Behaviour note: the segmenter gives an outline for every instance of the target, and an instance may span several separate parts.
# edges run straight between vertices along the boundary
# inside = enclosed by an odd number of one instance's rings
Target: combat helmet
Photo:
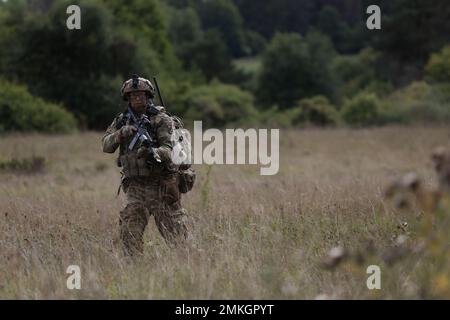
[[[134,74],[131,79],[129,79],[123,83],[121,90],[121,95],[124,100],[128,100],[128,94],[132,92],[138,91],[142,91],[146,92],[149,96],[149,97],[153,99],[155,90],[151,82],[147,79],[138,76],[138,75]]]

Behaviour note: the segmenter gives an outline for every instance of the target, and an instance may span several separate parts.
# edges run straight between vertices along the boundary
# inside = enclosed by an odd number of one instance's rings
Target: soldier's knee
[[[186,222],[187,218],[187,212],[184,208],[180,208],[176,210],[171,210],[167,211],[167,215],[165,217],[167,220],[178,226],[184,226]]]
[[[136,235],[142,233],[146,226],[148,222],[148,212],[146,208],[142,204],[136,203],[129,204],[120,212],[119,219],[119,224],[122,234],[126,233],[130,233]]]
[[[187,217],[187,213],[184,208],[180,208],[176,210],[169,210],[163,211],[155,217],[158,228],[163,236],[167,241],[171,243],[175,243],[186,240],[188,236]]]
[[[120,217],[119,221],[120,229],[120,238],[121,236],[124,251],[127,255],[131,255],[140,254],[143,252],[143,241],[142,237],[148,221],[148,212],[144,205],[139,203],[129,203],[120,213]]]

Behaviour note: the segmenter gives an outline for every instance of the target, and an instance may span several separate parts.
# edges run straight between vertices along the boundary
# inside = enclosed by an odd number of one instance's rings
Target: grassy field
[[[116,198],[119,175],[113,156],[102,153],[100,143],[101,134],[90,132],[64,136],[18,135],[0,137],[1,159],[18,159],[37,156],[46,158],[44,171],[29,173],[6,170],[0,172],[0,298],[135,298],[232,299],[311,299],[318,297],[353,299],[376,298],[420,298],[424,295],[416,268],[420,261],[401,262],[390,267],[373,256],[359,266],[348,264],[334,270],[325,270],[321,263],[331,247],[339,246],[362,252],[370,245],[382,250],[392,246],[392,237],[398,230],[397,225],[415,218],[414,213],[395,212],[389,203],[383,199],[383,190],[392,179],[409,171],[416,171],[429,187],[436,183],[429,155],[435,146],[448,144],[449,128],[384,128],[362,130],[343,129],[288,131],[281,131],[280,172],[274,176],[260,176],[257,166],[195,166],[198,176],[194,189],[182,199],[190,214],[193,230],[192,241],[184,248],[171,249],[166,246],[151,219],[145,235],[145,255],[140,261],[130,262],[123,258],[118,241],[118,213],[123,205],[123,194]],[[382,271],[382,290],[368,290],[366,286],[366,267],[370,264],[379,264]],[[82,290],[68,290],[66,286],[66,268],[70,265],[80,265],[82,278]]]

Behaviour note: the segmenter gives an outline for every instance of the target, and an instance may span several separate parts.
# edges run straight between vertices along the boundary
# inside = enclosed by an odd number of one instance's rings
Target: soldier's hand
[[[119,131],[119,139],[122,140],[129,137],[134,135],[135,134],[137,130],[134,126],[130,125],[124,125]]]
[[[159,163],[162,161],[161,160],[160,156],[155,148],[147,147],[143,146],[139,148],[137,152],[137,158],[143,158],[151,162],[155,162]]]
[[[182,164],[179,166],[179,170],[183,171],[189,169],[191,166],[191,164]]]
[[[146,158],[150,155],[151,151],[152,150],[147,147],[140,147],[137,152],[137,158]]]

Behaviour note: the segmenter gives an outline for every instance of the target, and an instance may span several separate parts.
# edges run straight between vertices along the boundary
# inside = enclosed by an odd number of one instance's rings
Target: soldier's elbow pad
[[[112,135],[107,136],[102,139],[103,151],[103,152],[108,153],[114,153],[118,147],[119,145],[119,143],[117,138],[114,134],[110,134]]]
[[[114,153],[115,151],[115,149],[113,149],[107,146],[103,145],[103,152],[106,153]]]
[[[102,148],[104,153],[114,153],[117,148],[118,147],[114,144],[110,143],[107,142],[109,141],[104,140],[103,143],[103,148]]]

